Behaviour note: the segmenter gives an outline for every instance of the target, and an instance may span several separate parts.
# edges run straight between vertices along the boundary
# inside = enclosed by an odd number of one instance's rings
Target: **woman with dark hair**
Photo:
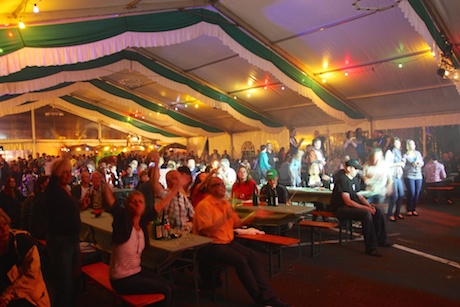
[[[7,178],[4,188],[0,194],[0,209],[3,209],[9,216],[11,220],[11,227],[13,228],[20,229],[21,205],[22,201],[23,203],[24,198],[17,187],[15,178],[11,176]]]
[[[147,226],[141,218],[145,211],[145,201],[144,196],[140,191],[136,190],[130,193],[123,209],[115,199],[115,197],[106,182],[102,184],[104,196],[107,202],[105,209],[113,215],[113,223],[112,244],[109,275],[111,283],[116,292],[123,294],[163,293],[166,299],[154,306],[171,306],[174,295],[176,290],[174,285],[163,279],[152,271],[146,269],[141,266],[141,261],[142,253],[148,241],[148,237]],[[176,194],[170,193],[171,195],[163,199],[162,203],[169,201]],[[183,183],[178,180],[178,184]]]
[[[245,200],[250,200],[254,193],[258,195],[258,188],[256,183],[251,177],[247,168],[243,166],[239,166],[237,170],[237,180],[233,185],[231,191],[231,195],[232,199]]]
[[[387,216],[390,221],[396,221],[396,218],[403,219],[405,218],[400,212],[401,205],[405,195],[404,190],[403,175],[403,171],[405,164],[405,158],[402,157],[401,148],[401,142],[399,138],[395,137],[392,141],[391,146],[385,154],[385,160],[387,164],[390,169],[390,175],[392,176],[393,184],[393,194],[389,196],[389,200],[388,211]],[[395,212],[392,211],[395,206]]]

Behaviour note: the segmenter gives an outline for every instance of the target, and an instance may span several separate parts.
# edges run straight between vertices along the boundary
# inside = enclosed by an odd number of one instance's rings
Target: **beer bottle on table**
[[[330,177],[330,190],[332,191],[334,188],[334,180],[331,172]]]
[[[168,238],[169,236],[170,229],[171,227],[169,221],[168,216],[164,214],[163,217],[164,220],[163,225],[163,238]]]
[[[157,240],[162,238],[163,234],[162,227],[160,220],[157,215],[155,221],[154,219],[153,230],[153,238]]]
[[[277,206],[279,205],[278,201],[278,197],[276,187],[275,187],[272,192],[273,192],[272,195],[273,199],[272,204],[273,202],[273,206]]]
[[[254,185],[252,197],[252,200],[253,206],[258,206],[258,200],[257,189],[256,185]]]

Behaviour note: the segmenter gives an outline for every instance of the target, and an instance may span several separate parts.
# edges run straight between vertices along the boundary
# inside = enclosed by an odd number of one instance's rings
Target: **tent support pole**
[[[102,138],[102,123],[100,122],[98,122],[98,136],[99,144],[101,144]]]
[[[234,160],[235,158],[234,142],[233,136],[233,133],[228,134],[230,135],[231,152],[231,156]]]
[[[32,133],[33,149],[33,153],[32,154],[34,158],[35,156],[37,151],[36,146],[36,135],[35,118],[35,108],[32,108],[31,113],[31,123]]]
[[[423,126],[422,129],[422,151],[423,149],[422,156],[425,157],[426,155],[427,150],[426,147],[426,139],[427,135],[426,130],[426,126]]]

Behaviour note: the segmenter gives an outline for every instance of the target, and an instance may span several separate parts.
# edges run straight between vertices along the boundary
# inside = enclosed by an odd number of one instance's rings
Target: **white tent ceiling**
[[[146,118],[139,120],[142,124],[181,137],[264,130],[275,132],[287,127],[315,127],[323,125],[345,124],[354,125],[367,121],[374,122],[388,120],[392,122],[414,120],[415,127],[420,119],[435,115],[449,116],[449,124],[460,120],[459,83],[443,79],[436,74],[439,62],[439,44],[407,0],[392,8],[393,0],[308,0],[252,0],[192,1],[132,0],[67,1],[45,0],[38,2],[41,12],[35,15],[31,11],[35,1],[7,0],[0,7],[0,24],[5,24],[2,34],[7,34],[22,19],[28,27],[18,32],[26,36],[29,28],[38,32],[41,25],[61,26],[68,23],[174,11],[184,12],[199,8],[223,16],[227,23],[260,44],[264,51],[277,56],[290,67],[283,71],[269,59],[262,59],[211,22],[201,23],[165,33],[156,33],[152,43],[141,33],[142,43],[120,44],[120,48],[136,53],[176,74],[223,95],[234,98],[237,105],[261,117],[256,118],[195,88],[162,75],[128,59],[101,67],[75,72],[61,72],[42,78],[12,80],[29,66],[51,66],[78,63],[98,59],[121,50],[101,51],[106,43],[94,44],[95,54],[87,54],[88,44],[75,45],[82,53],[68,53],[60,58],[43,59],[48,52],[27,48],[1,53],[0,80],[1,116],[22,112],[31,108],[52,104],[80,116],[84,113],[116,126],[121,130],[130,130],[130,125],[71,104],[59,98],[64,95],[123,116],[141,114]],[[437,32],[453,45],[454,60],[460,57],[460,1],[426,1],[411,1],[428,12]],[[201,128],[152,110],[129,97],[121,97],[107,92],[88,80],[96,80],[163,108],[207,127]],[[312,80],[303,84],[289,76],[289,72],[296,70]],[[65,82],[76,82],[70,86],[47,92],[36,92]],[[117,45],[118,37],[110,38],[110,48]],[[155,133],[142,128],[139,130],[149,137]],[[79,35],[79,28],[75,27],[75,36]]]

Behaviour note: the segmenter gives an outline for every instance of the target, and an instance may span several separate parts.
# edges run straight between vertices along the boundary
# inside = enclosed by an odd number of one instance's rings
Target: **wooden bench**
[[[337,220],[338,220],[339,236],[339,245],[342,245],[342,235],[344,229],[345,231],[345,241],[347,242],[349,237],[351,241],[353,237],[353,233],[352,220],[339,220],[333,212],[316,210],[309,213],[314,217],[326,217],[333,218]]]
[[[448,191],[452,191],[454,190],[454,186],[450,185],[451,186],[430,186],[425,189],[428,191],[436,191],[437,195],[438,202],[441,203],[445,197],[445,196]]]
[[[323,222],[317,221],[303,220],[299,222],[299,227],[306,227],[310,228],[310,232],[311,236],[310,235],[311,249],[311,256],[313,257],[316,255],[320,254],[321,250],[322,243],[321,230],[324,229],[328,229],[336,227],[339,225],[337,222]],[[318,230],[318,250],[315,254],[315,238],[316,230]]]
[[[163,294],[119,294],[112,288],[109,277],[109,266],[102,262],[99,262],[83,266],[82,266],[81,270],[84,275],[92,279],[102,287],[109,291],[116,297],[131,306],[138,307],[146,306],[158,302],[163,301],[165,297]]]
[[[240,238],[253,241],[264,243],[268,246],[269,252],[269,271],[270,277],[274,277],[273,261],[274,247],[281,247],[278,255],[279,265],[279,270],[278,274],[282,272],[282,247],[290,247],[296,245],[300,248],[300,240],[296,238],[275,235],[267,234],[258,234],[254,235],[246,234],[238,234],[237,238]]]

